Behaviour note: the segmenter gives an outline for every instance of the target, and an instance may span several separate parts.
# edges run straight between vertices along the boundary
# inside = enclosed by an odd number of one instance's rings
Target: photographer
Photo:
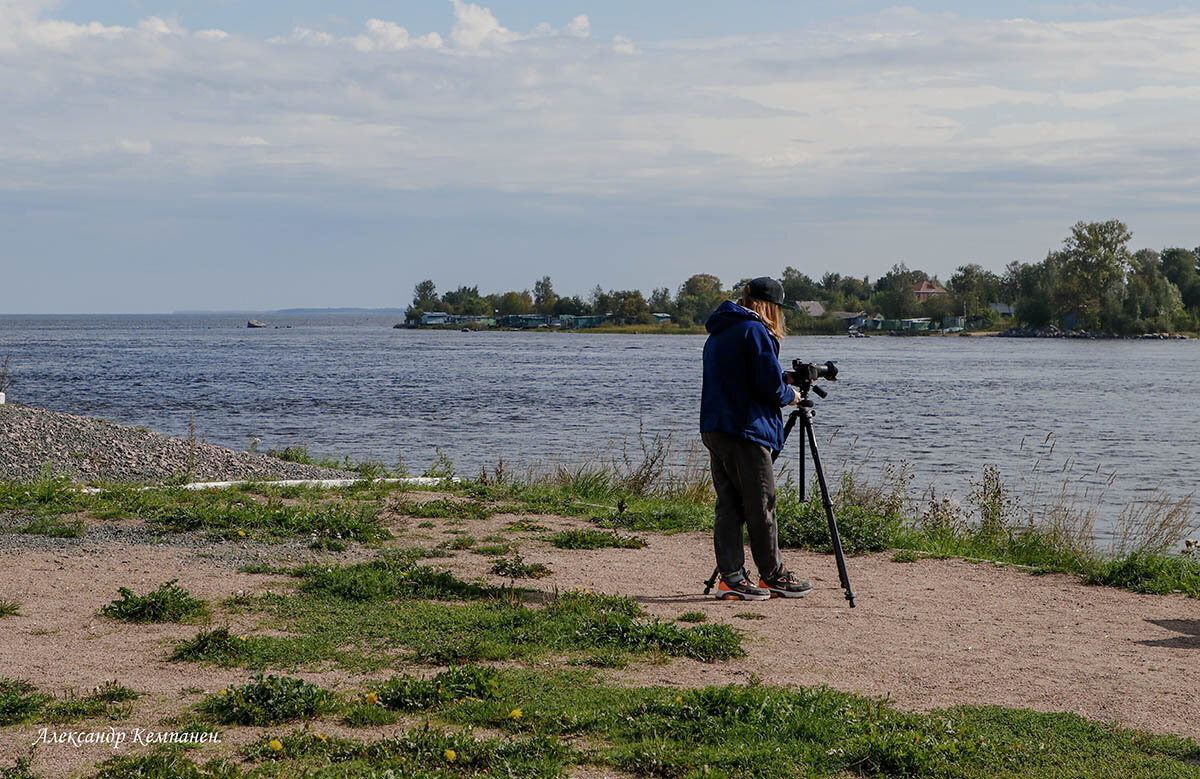
[[[705,322],[709,336],[704,347],[700,437],[710,453],[713,483],[716,494],[714,546],[720,580],[715,594],[718,599],[764,600],[773,597],[797,598],[806,595],[813,585],[786,571],[780,554],[775,513],[776,492],[773,455],[783,448],[784,438],[780,407],[797,404],[801,394],[787,383],[777,357],[785,331],[782,284],[770,277],[758,277],[746,285],[737,304],[726,300]],[[752,554],[760,576],[755,586],[744,568],[743,525],[747,526]]]

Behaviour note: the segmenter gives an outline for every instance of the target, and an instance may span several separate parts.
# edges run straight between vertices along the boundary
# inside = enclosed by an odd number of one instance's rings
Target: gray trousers
[[[742,525],[747,527],[754,562],[762,577],[774,575],[782,566],[775,513],[776,491],[774,468],[770,450],[764,446],[725,432],[703,432],[700,437],[710,454],[712,475],[716,498],[714,533],[714,547],[717,566],[723,575],[739,571],[745,566]]]

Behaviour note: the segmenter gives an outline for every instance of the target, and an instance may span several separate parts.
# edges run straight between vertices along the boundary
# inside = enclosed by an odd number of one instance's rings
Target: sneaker
[[[754,586],[749,579],[744,570],[730,574],[722,574],[720,581],[717,586],[715,597],[722,600],[768,600],[771,596],[770,590]]]
[[[771,577],[764,577],[760,580],[759,587],[769,591],[771,597],[798,598],[804,597],[812,588],[811,582],[797,578],[794,574],[781,567],[778,573]]]

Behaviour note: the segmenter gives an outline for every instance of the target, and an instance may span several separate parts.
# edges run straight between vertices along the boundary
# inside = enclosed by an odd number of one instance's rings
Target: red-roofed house
[[[948,294],[948,291],[935,282],[929,281],[922,281],[914,285],[914,292],[919,302],[923,302],[934,295],[941,295]]]

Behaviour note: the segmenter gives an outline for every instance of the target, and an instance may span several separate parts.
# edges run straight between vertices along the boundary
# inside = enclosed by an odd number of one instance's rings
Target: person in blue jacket
[[[811,583],[797,578],[784,567],[779,548],[775,513],[776,491],[773,456],[784,447],[781,408],[799,402],[799,392],[787,383],[778,359],[780,344],[786,333],[783,313],[784,291],[780,283],[769,277],[759,277],[746,284],[739,302],[725,301],[705,321],[709,335],[704,348],[700,428],[702,441],[710,454],[713,483],[716,494],[714,547],[720,580],[715,594],[718,599],[764,600],[771,597],[802,598],[812,587]],[[748,532],[752,555],[760,578],[754,584],[744,567],[743,524]]]

